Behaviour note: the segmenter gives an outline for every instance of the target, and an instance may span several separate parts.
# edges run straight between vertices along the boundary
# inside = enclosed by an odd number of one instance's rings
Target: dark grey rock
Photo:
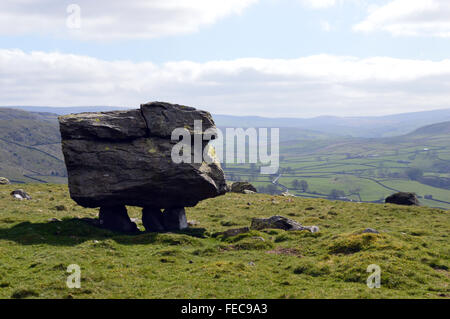
[[[31,200],[32,198],[31,196],[26,193],[23,189],[17,189],[19,190],[15,190],[9,194],[15,198],[22,200],[23,199],[27,200]]]
[[[99,223],[101,227],[116,231],[130,233],[135,233],[139,231],[135,223],[132,222],[129,217],[125,206],[103,206],[100,208],[99,219]]]
[[[142,222],[146,230],[152,232],[161,232],[165,230],[163,223],[163,215],[161,210],[157,208],[151,207],[144,207],[142,211]]]
[[[270,229],[280,229],[288,231],[297,230],[307,230],[313,233],[319,231],[319,228],[316,226],[304,226],[297,222],[291,219],[281,216],[272,216],[272,217],[265,219],[252,218],[251,229],[260,230],[269,228]]]
[[[170,209],[165,209],[163,213],[163,223],[165,230],[170,230],[168,231],[177,230],[182,230],[188,227],[187,220],[184,208],[168,208]]]
[[[148,135],[147,127],[140,110],[134,108],[134,110],[102,112],[95,112],[72,114],[59,117],[61,135],[63,140],[68,139],[82,139],[86,140],[95,139],[101,139],[113,141],[124,140],[128,140],[140,137],[144,137]]]
[[[151,103],[141,104],[141,111],[147,123],[147,125],[150,135],[165,138],[170,138],[173,130],[179,127],[188,129],[191,134],[194,134],[194,120],[202,120],[202,129],[204,131],[210,128],[215,128],[215,125],[211,115],[205,111],[198,110],[192,107],[162,102],[149,102]]]
[[[385,203],[389,203],[393,204],[411,206],[419,206],[420,204],[416,194],[414,193],[403,192],[399,192],[392,195],[386,198]]]
[[[218,163],[174,163],[171,158],[173,143],[168,132],[177,127],[192,128],[194,119],[203,119],[203,130],[215,126],[209,113],[192,108],[166,103],[154,102],[142,105],[141,110],[121,111],[98,113],[84,113],[59,117],[61,133],[63,137],[62,146],[68,172],[69,188],[72,199],[84,207],[118,206],[122,205],[163,208],[176,208],[196,205],[200,200],[221,195],[227,190],[223,171]]]
[[[366,228],[366,229],[361,232],[364,233],[370,233],[379,234],[379,231],[375,230],[377,229],[370,228]]]
[[[230,191],[236,193],[246,193],[245,191],[257,192],[256,188],[251,184],[248,182],[235,182],[231,184],[231,188]]]

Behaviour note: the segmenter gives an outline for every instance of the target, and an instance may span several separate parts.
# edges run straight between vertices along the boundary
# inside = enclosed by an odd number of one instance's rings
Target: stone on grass
[[[379,234],[379,231],[375,230],[377,229],[370,228],[366,228],[366,229],[361,232],[364,233],[370,233]]]
[[[13,196],[13,198],[20,200],[31,200],[32,198],[31,196],[26,193],[23,189],[17,189],[19,190],[15,190],[9,194],[12,196]]]
[[[138,229],[135,223],[132,222],[129,217],[125,206],[103,206],[100,208],[99,219],[99,223],[101,227],[111,230],[121,232],[129,233],[138,232]]]
[[[109,215],[117,213],[118,217],[110,223],[122,231],[126,229],[135,230],[130,225],[131,221],[125,217],[124,210],[125,205],[143,207],[143,223],[147,230],[154,231],[179,230],[187,227],[187,223],[184,208],[195,206],[199,201],[225,194],[228,188],[219,162],[210,150],[209,139],[205,134],[205,130],[213,131],[216,127],[210,113],[190,107],[162,102],[152,102],[141,105],[140,109],[121,111],[73,114],[59,117],[63,153],[67,167],[69,187],[71,198],[80,205],[88,208],[107,207]],[[193,159],[196,151],[192,144],[197,136],[200,140],[202,153],[208,153],[208,160],[177,163],[172,160],[172,149],[179,142],[171,140],[172,131],[177,128],[183,129],[191,135],[191,154],[185,154]],[[195,121],[201,121],[202,126],[201,130],[193,126]],[[119,228],[118,222],[125,223]]]
[[[235,182],[231,184],[231,188],[230,191],[234,193],[245,193],[245,190],[253,192],[257,192],[256,188],[251,184],[248,182]]]
[[[414,193],[404,192],[401,192],[391,195],[385,199],[385,203],[389,203],[393,204],[411,206],[419,206],[420,204],[416,194]]]
[[[291,219],[281,216],[276,215],[266,219],[252,218],[251,229],[259,230],[266,229],[280,229],[288,231],[297,230],[307,230],[313,233],[319,231],[319,228],[316,226],[304,226],[297,222]]]
[[[10,183],[10,182],[7,178],[3,177],[0,177],[0,185],[9,185]]]

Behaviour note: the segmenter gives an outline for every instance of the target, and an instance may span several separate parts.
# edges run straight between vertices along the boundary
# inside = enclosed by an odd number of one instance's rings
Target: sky
[[[253,115],[272,117],[308,117],[324,115],[350,116],[381,115],[450,108],[450,0],[153,0],[129,0],[125,1],[99,0],[1,0],[0,5],[0,106],[32,105],[37,106],[117,106],[136,107],[148,101],[164,101],[193,106],[216,114]]]

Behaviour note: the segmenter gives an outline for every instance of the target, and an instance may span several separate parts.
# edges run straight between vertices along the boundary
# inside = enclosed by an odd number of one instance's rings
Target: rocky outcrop
[[[183,229],[187,224],[184,207],[196,205],[200,200],[224,194],[227,189],[223,172],[218,161],[194,163],[175,163],[171,157],[173,147],[178,141],[171,141],[172,131],[177,128],[185,128],[191,135],[191,154],[194,158],[193,135],[200,137],[202,152],[208,145],[209,140],[202,138],[205,130],[216,127],[210,113],[190,107],[160,102],[145,103],[137,110],[73,114],[59,117],[63,151],[67,168],[70,193],[73,200],[85,207],[101,207],[105,213],[101,214],[106,225],[114,225],[106,228],[124,231],[134,231],[134,227],[124,220],[124,205],[143,207],[143,223],[147,230],[156,231]],[[194,121],[201,121],[202,130],[194,129]],[[123,227],[115,227],[120,223]]]
[[[7,178],[3,177],[0,177],[0,185],[9,185],[10,183],[10,182]]]
[[[269,228],[270,229],[280,229],[288,231],[297,230],[307,230],[313,233],[318,232],[319,228],[316,226],[304,226],[293,220],[282,216],[273,216],[269,218],[265,219],[252,218],[251,229],[260,230]]]
[[[246,193],[245,191],[257,192],[256,188],[251,184],[248,182],[233,182],[230,187],[230,191],[234,193]]]
[[[416,194],[414,193],[400,192],[392,195],[391,195],[385,199],[385,203],[389,203],[393,204],[411,206],[419,206],[420,204]]]

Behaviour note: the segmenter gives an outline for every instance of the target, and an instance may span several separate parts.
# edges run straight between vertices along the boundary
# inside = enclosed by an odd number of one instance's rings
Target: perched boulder
[[[273,216],[269,218],[265,219],[252,218],[251,229],[260,230],[270,228],[280,229],[288,231],[297,230],[307,230],[313,233],[320,231],[317,226],[304,226],[293,220],[282,216]]]
[[[399,192],[392,195],[386,198],[385,203],[389,203],[393,204],[411,206],[416,205],[414,206],[419,206],[420,204],[416,194],[414,193],[403,192]]]
[[[63,152],[67,168],[70,194],[73,200],[83,207],[107,207],[108,214],[104,215],[107,221],[112,214],[123,216],[106,223],[119,231],[133,230],[128,221],[124,222],[124,205],[143,207],[143,223],[147,230],[154,231],[176,230],[186,228],[187,224],[184,208],[194,206],[201,200],[221,195],[227,192],[223,171],[218,160],[183,163],[175,163],[172,159],[172,149],[179,141],[172,141],[171,136],[174,129],[179,128],[186,129],[191,135],[191,154],[182,154],[193,157],[196,150],[193,146],[195,136],[200,138],[202,151],[209,147],[209,138],[204,137],[205,130],[216,128],[210,113],[190,107],[161,102],[144,103],[138,110],[72,114],[59,117]],[[194,126],[194,121],[201,121],[201,131]],[[116,227],[116,223],[123,223],[122,227]]]
[[[251,184],[248,182],[235,182],[231,184],[231,188],[230,191],[234,193],[246,193],[245,191],[257,192],[256,188]]]
[[[7,178],[3,177],[0,177],[0,185],[9,185],[10,183],[10,182]]]
[[[17,189],[19,190],[15,190],[9,194],[12,196],[16,199],[21,200],[31,200],[32,198],[31,196],[26,193],[23,189]]]

